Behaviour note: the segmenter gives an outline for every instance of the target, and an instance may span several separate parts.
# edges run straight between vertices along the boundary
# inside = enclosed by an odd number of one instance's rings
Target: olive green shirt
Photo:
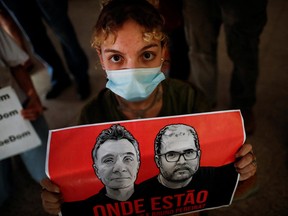
[[[202,94],[194,88],[189,84],[185,82],[179,80],[171,79],[167,78],[161,82],[163,89],[163,105],[159,113],[158,117],[171,116],[176,115],[189,114],[209,111],[209,106]],[[81,124],[88,124],[109,122],[116,121],[128,120],[126,116],[120,111],[119,106],[114,93],[106,88],[101,91],[97,97],[92,99],[82,110],[79,121],[77,121]]]

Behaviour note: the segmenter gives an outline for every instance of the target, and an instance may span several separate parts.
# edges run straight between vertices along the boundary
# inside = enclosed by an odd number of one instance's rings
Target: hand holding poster
[[[38,146],[42,143],[41,142],[37,134],[29,121],[24,119],[21,115],[21,110],[23,109],[17,96],[14,90],[10,87],[0,88],[0,160],[10,157]]]
[[[174,215],[201,210],[227,206],[231,203],[238,181],[238,174],[234,167],[235,154],[244,142],[245,137],[241,115],[239,111],[229,111],[225,112],[219,112],[127,121],[82,126],[50,131],[49,155],[46,165],[46,171],[51,180],[60,186],[65,202],[62,206],[62,212],[63,216],[72,214],[87,215]]]

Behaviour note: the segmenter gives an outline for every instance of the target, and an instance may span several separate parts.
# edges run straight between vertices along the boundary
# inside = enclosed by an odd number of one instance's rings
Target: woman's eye
[[[144,60],[148,61],[146,60],[152,60],[153,59],[155,55],[150,52],[145,52],[143,55]]]
[[[112,62],[117,63],[121,61],[121,56],[117,55],[113,55],[111,58]]]

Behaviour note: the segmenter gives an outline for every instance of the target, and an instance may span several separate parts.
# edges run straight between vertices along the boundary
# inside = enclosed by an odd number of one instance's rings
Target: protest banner
[[[31,124],[30,121],[24,119],[21,115],[22,106],[14,90],[10,86],[0,89],[0,160],[16,155],[20,153],[36,147],[40,145],[41,141],[38,136]]]
[[[72,127],[49,131],[48,155],[46,165],[46,173],[53,182],[60,186],[64,201],[62,212],[63,216],[75,213],[82,215],[174,215],[231,205],[238,182],[239,175],[234,168],[235,154],[244,142],[245,135],[241,113],[237,110],[156,118],[105,123]]]

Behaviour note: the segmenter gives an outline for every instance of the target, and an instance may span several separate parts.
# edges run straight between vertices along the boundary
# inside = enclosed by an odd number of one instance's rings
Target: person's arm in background
[[[22,65],[19,65],[15,66],[10,68],[10,69],[13,76],[19,86],[24,92],[27,96],[27,101],[26,105],[22,111],[21,113],[24,118],[30,120],[34,120],[38,118],[43,112],[45,109],[42,105],[38,95],[31,78],[29,73],[26,71],[24,66]]]
[[[34,120],[38,118],[42,114],[44,109],[39,98],[31,78],[30,74],[25,66],[26,62],[30,60],[29,55],[17,45],[17,43],[8,35],[6,31],[4,31],[3,26],[0,25],[0,57],[1,62],[0,66],[9,69],[11,73],[18,85],[27,96],[26,105],[22,111],[22,115],[25,119],[30,120]]]

